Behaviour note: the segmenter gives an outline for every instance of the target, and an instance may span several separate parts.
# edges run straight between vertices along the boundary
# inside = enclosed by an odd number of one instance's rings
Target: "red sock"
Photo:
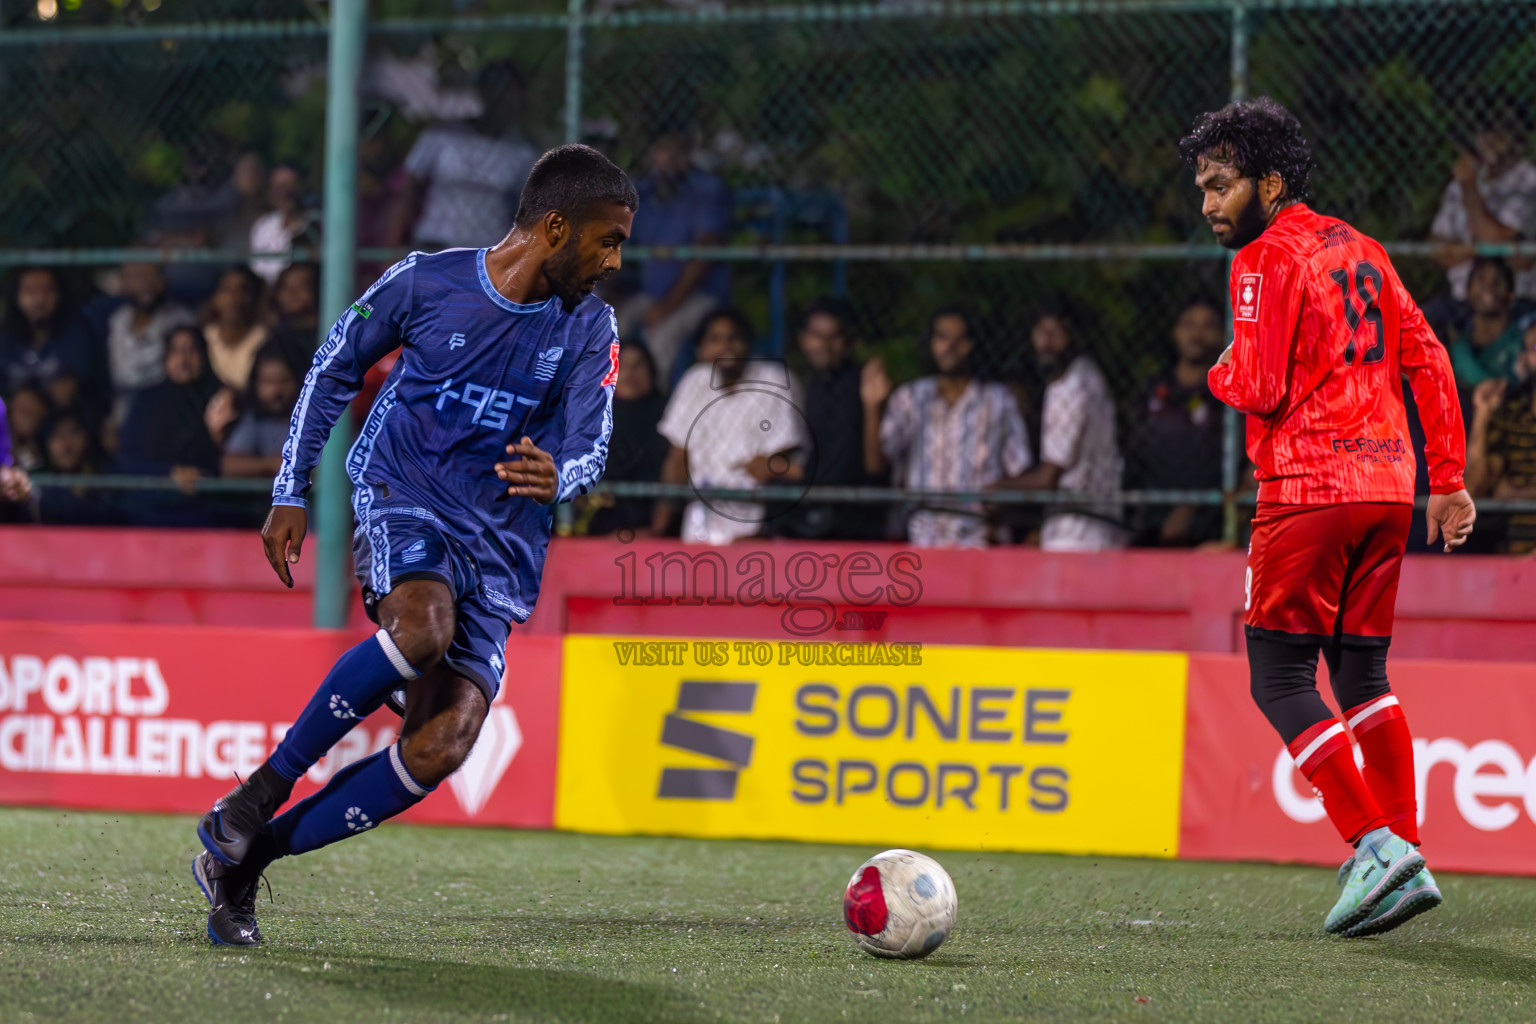
[[[1418,844],[1415,765],[1411,736],[1397,698],[1389,694],[1347,710],[1345,716],[1364,756],[1363,778],[1386,816],[1393,832],[1410,843]]]
[[[1388,825],[1387,819],[1354,763],[1353,754],[1344,725],[1336,719],[1327,719],[1306,730],[1287,746],[1301,772],[1322,795],[1324,806],[1330,819],[1346,842],[1353,843],[1370,830]]]

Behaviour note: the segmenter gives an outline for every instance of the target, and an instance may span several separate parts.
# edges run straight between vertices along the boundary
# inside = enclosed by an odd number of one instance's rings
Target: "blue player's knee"
[[[455,628],[455,616],[452,604],[436,601],[421,601],[407,604],[396,611],[383,625],[402,654],[418,672],[424,673],[435,667],[445,655],[452,641]]]
[[[449,674],[438,683],[450,689],[430,717],[420,723],[408,720],[400,745],[402,757],[412,776],[424,786],[434,787],[458,769],[470,754],[488,711],[484,694],[468,679]]]
[[[402,757],[412,776],[425,787],[435,787],[460,767],[468,757],[478,735],[480,720],[478,716],[437,715],[422,728],[403,737],[401,741]]]

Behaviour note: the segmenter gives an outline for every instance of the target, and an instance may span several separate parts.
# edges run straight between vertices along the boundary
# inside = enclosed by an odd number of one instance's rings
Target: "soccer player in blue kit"
[[[268,560],[287,587],[305,535],[309,480],[331,428],[360,389],[367,368],[398,346],[404,347],[347,457],[355,517],[354,556],[366,607],[380,630],[341,656],[267,761],[201,818],[196,833],[206,849],[193,860],[194,877],[210,903],[208,934],[216,944],[253,945],[261,941],[254,911],[259,877],[270,863],[367,831],[424,799],[467,758],[500,684],[511,621],[524,622],[535,605],[556,503],[588,491],[604,472],[620,348],[612,308],[591,293],[596,283],[617,270],[639,198],[627,175],[593,148],[569,144],[547,152],[531,169],[511,232],[491,249],[414,253],[390,269],[339,319],[313,361],[295,408],[262,539]],[[337,771],[324,788],[275,818],[299,778],[358,722],[387,701],[404,716],[398,743]]]

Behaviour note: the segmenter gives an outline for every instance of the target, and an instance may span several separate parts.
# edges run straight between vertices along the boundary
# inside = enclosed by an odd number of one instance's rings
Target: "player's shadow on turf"
[[[1480,946],[1470,946],[1437,938],[1432,942],[1415,943],[1411,945],[1385,941],[1361,941],[1350,944],[1359,948],[1363,954],[1388,958],[1417,967],[1435,967],[1463,977],[1528,984],[1536,974],[1536,958],[1515,954]]]
[[[704,1020],[690,984],[692,977],[672,976],[677,981],[653,983],[604,979],[589,973],[487,964],[446,963],[436,960],[368,955],[365,961],[332,960],[334,970],[305,976],[349,992],[349,999],[356,1007],[389,1007],[392,1015],[416,1007],[424,1013],[440,1014],[447,1006],[462,1019],[486,1019],[508,1013],[512,1019],[679,1022],[683,1024],[701,1024]],[[305,952],[301,958],[308,964],[314,956]]]

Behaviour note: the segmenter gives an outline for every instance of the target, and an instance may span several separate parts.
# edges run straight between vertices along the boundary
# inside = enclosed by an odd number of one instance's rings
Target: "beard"
[[[1256,189],[1255,193],[1233,221],[1231,230],[1225,239],[1219,240],[1221,245],[1230,250],[1239,250],[1258,238],[1263,232],[1266,226],[1266,219]]]
[[[588,280],[582,273],[580,263],[580,235],[578,231],[565,245],[560,247],[545,265],[545,276],[566,312],[571,312],[585,297],[582,287]]]

